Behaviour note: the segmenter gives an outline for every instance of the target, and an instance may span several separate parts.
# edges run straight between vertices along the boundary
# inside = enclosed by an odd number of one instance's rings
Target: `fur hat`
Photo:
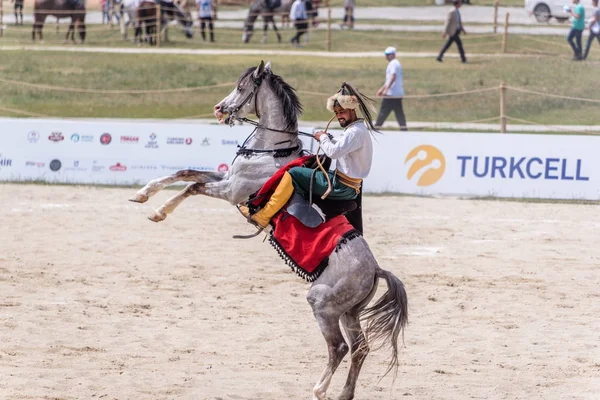
[[[327,109],[333,113],[336,103],[341,107],[345,109],[356,109],[359,107],[359,103],[357,97],[353,95],[352,96],[344,86],[339,91],[332,96],[328,98],[327,103]]]
[[[329,111],[334,112],[334,107],[338,105],[345,109],[360,110],[367,123],[372,130],[375,130],[369,110],[376,111],[372,100],[364,95],[347,83],[343,82],[340,89],[332,96],[328,98],[326,106]]]

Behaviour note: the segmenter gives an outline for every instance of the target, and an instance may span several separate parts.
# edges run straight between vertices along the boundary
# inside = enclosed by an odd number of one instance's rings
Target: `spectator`
[[[462,2],[461,0],[453,0],[454,7],[448,14],[443,33],[442,38],[448,37],[448,40],[441,50],[437,58],[437,62],[442,62],[443,55],[454,41],[458,48],[462,62],[466,63],[467,61],[460,37],[461,33],[467,34],[463,26],[459,9],[461,8]]]
[[[120,23],[121,3],[122,0],[112,0],[112,14],[115,18],[117,23]]]
[[[291,21],[293,21],[296,28],[296,35],[289,41],[297,47],[300,47],[300,37],[306,32],[308,28],[307,15],[306,8],[304,0],[295,0],[291,8],[289,16]]]
[[[344,0],[344,17],[342,25],[341,23],[341,28],[347,27],[350,29],[352,29],[354,25],[354,16],[355,0]]]
[[[14,2],[14,6],[15,22],[16,25],[19,25],[19,14],[20,16],[20,25],[23,25],[23,0],[13,0],[10,2]]]
[[[580,0],[571,0],[575,5],[574,9],[565,6],[565,11],[570,13],[572,17],[572,27],[568,35],[567,40],[574,52],[573,61],[579,61],[583,59],[582,54],[582,34],[585,27],[585,11],[584,7],[580,4]]]
[[[204,41],[206,40],[205,31],[206,24],[208,24],[208,28],[210,36],[210,42],[215,42],[214,37],[213,15],[216,20],[216,7],[213,0],[197,0],[198,9],[200,24],[202,40]]]
[[[100,0],[100,8],[102,12],[102,24],[104,24],[108,23],[109,19],[108,10],[107,4],[109,4],[110,0]]]
[[[583,57],[584,61],[586,59],[589,53],[590,47],[595,37],[600,45],[600,8],[598,8],[598,0],[592,0],[592,4],[594,8],[593,15],[589,25],[590,33],[587,42],[585,51]]]
[[[392,110],[395,112],[396,119],[402,131],[407,131],[406,121],[403,109],[402,99],[404,95],[403,82],[403,72],[401,64],[396,58],[396,49],[393,47],[387,47],[384,52],[385,57],[389,62],[386,71],[386,77],[384,85],[377,91],[376,96],[385,96],[382,101],[380,111],[375,124],[376,129],[381,127]]]

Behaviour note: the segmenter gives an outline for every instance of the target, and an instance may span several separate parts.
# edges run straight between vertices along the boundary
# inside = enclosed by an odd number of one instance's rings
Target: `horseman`
[[[324,195],[328,189],[328,181],[331,181],[332,189],[327,198],[331,200],[356,200],[362,192],[362,180],[368,176],[371,168],[373,152],[371,133],[377,131],[374,126],[369,108],[374,109],[371,100],[364,96],[349,84],[344,82],[340,90],[327,100],[327,109],[333,112],[343,130],[342,135],[334,139],[324,131],[317,131],[313,136],[319,143],[325,154],[330,158],[336,160],[336,171],[327,171],[327,178],[321,170],[314,171],[310,168],[302,167],[294,167],[286,171],[267,203],[255,213],[250,215],[250,210],[246,207],[241,207],[240,211],[253,223],[261,228],[265,228],[273,217],[283,208],[291,197],[294,191],[308,198],[312,187],[312,193],[319,196]],[[359,118],[357,114],[358,109],[362,114],[363,118]],[[362,232],[362,222],[358,228]]]

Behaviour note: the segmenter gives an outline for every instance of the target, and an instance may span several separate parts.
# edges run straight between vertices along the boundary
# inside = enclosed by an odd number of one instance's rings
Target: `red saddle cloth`
[[[340,245],[361,235],[348,221],[346,217],[342,215],[337,216],[321,224],[315,228],[310,228],[301,223],[298,219],[287,213],[284,207],[271,221],[274,228],[271,232],[269,241],[288,265],[301,277],[310,282],[315,281],[328,265],[329,255],[338,249]],[[293,161],[283,167],[265,183],[254,199],[250,203],[255,206],[259,206],[265,203],[276,188],[284,173],[291,168],[303,165],[311,156],[306,156]]]

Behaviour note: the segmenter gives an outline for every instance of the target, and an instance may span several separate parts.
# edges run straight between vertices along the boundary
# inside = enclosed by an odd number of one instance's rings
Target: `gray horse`
[[[275,0],[254,0],[250,7],[249,12],[244,24],[243,34],[242,39],[243,43],[248,43],[252,36],[255,22],[259,16],[262,16],[264,24],[263,29],[263,36],[261,42],[266,44],[266,37],[269,25],[271,24],[279,42],[281,42],[281,36],[278,31],[276,26],[274,17],[277,15],[282,15],[287,17],[290,11],[294,0],[281,0],[278,6],[274,8],[270,7],[270,3]]]
[[[347,380],[339,399],[344,400],[353,399],[357,380],[363,363],[370,349],[374,346],[390,345],[392,354],[386,373],[392,371],[397,372],[398,362],[398,340],[407,323],[408,303],[403,283],[394,274],[379,267],[368,245],[361,235],[342,244],[329,257],[329,264],[308,291],[307,298],[322,333],[327,343],[329,358],[327,366],[313,390],[313,400],[324,400],[333,375],[346,354],[351,350],[351,365]],[[244,156],[237,157],[227,173],[203,172],[188,170],[179,171],[173,175],[151,181],[129,200],[142,203],[167,185],[180,181],[193,182],[158,209],[149,219],[157,222],[163,220],[186,198],[192,195],[202,194],[226,200],[235,205],[245,200],[262,186],[281,166],[300,156],[302,144],[298,137],[297,117],[303,111],[294,90],[280,77],[272,73],[269,62],[265,65],[262,60],[258,68],[251,67],[241,75],[234,90],[214,107],[216,116],[219,120],[229,124],[250,114],[259,115],[259,126],[245,146]],[[370,307],[366,307],[375,295],[380,277],[386,281],[387,292]],[[340,326],[340,322],[350,343],[345,342]],[[278,150],[278,155],[285,156],[276,158],[271,150]]]

